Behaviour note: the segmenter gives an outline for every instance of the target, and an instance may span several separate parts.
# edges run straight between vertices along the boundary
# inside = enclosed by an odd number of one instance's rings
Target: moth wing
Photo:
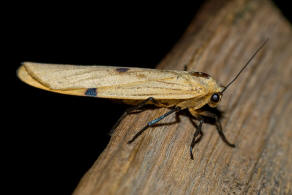
[[[50,91],[67,94],[76,95],[86,95],[104,98],[119,99],[129,99],[138,100],[145,99],[149,97],[153,97],[156,99],[187,99],[199,96],[203,96],[206,92],[205,87],[199,79],[193,78],[187,72],[181,71],[172,71],[152,69],[102,66],[91,66],[69,65],[46,64],[38,63],[26,62],[18,69],[18,77],[23,81],[35,87]]]
[[[28,84],[34,87],[39,88],[45,90],[54,92],[59,93],[71,95],[79,95],[84,94],[84,89],[65,90],[55,90],[51,89],[48,87],[39,82],[39,81],[31,76],[32,75],[28,73],[25,67],[26,66],[21,66],[17,71],[17,75],[19,79]]]

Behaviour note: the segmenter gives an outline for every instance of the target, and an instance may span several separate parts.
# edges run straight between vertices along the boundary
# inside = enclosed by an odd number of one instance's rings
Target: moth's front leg
[[[215,119],[215,122],[216,128],[221,138],[227,145],[231,147],[235,147],[235,145],[229,142],[225,136],[223,132],[221,124],[219,118],[216,114],[209,111],[200,110],[196,110],[192,108],[190,108],[188,109],[192,116],[193,116],[200,121],[199,125],[197,128],[195,133],[190,147],[190,151],[191,159],[193,159],[193,157],[192,150],[195,144],[199,142],[195,139],[198,135],[202,135],[201,136],[199,139],[201,138],[203,134],[202,133],[202,125],[205,121],[204,122],[204,117],[209,117]]]
[[[194,159],[192,150],[193,150],[194,147],[196,143],[198,143],[201,139],[203,135],[202,130],[202,126],[204,122],[203,118],[196,112],[197,111],[191,108],[189,108],[189,111],[192,115],[193,116],[197,119],[199,120],[199,124],[196,128],[196,130],[193,136],[193,137],[190,147],[190,158],[193,160]],[[197,138],[200,134],[200,136],[197,140]]]

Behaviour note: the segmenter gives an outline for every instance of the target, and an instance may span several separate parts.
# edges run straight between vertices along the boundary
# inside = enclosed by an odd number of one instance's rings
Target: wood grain
[[[175,120],[175,116],[171,116],[162,121],[163,124],[148,130],[131,145],[126,144],[128,140],[149,121],[165,113],[167,109],[148,110],[142,113],[129,115],[121,123],[116,130],[107,147],[84,176],[75,190],[74,194],[230,194],[292,194],[292,54],[292,35],[291,26],[269,0],[212,0],[203,6],[180,40],[159,65],[159,69],[175,69],[182,70],[186,63],[189,70],[206,72],[225,85],[240,69],[260,44],[269,36],[269,42],[254,60],[252,64],[226,92],[219,107],[225,114],[222,123],[226,135],[230,141],[236,143],[236,148],[231,148],[225,145],[219,137],[214,126],[208,125],[203,126],[204,137],[200,143],[196,145],[193,152],[195,159],[191,160],[189,154],[189,146],[195,129],[188,118],[180,115],[180,122],[167,125]]]

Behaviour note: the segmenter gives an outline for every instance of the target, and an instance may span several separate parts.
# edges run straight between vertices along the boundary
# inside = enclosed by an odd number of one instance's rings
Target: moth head
[[[219,103],[221,99],[223,94],[220,92],[215,92],[211,94],[208,105],[211,107],[216,107],[218,103]]]

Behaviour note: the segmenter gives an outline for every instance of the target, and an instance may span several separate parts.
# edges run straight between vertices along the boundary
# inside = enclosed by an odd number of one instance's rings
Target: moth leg
[[[177,112],[181,110],[179,107],[175,107],[173,108],[168,112],[161,116],[147,123],[147,125],[143,127],[139,132],[138,130],[138,134],[137,132],[132,139],[128,141],[128,144],[130,144],[138,137],[147,129],[155,124],[169,115],[175,112]]]
[[[225,136],[223,132],[221,124],[219,119],[217,115],[216,114],[209,111],[195,110],[191,108],[189,108],[189,112],[196,118],[200,121],[199,126],[198,126],[193,138],[190,148],[190,152],[191,158],[192,160],[193,158],[192,150],[195,144],[198,143],[203,135],[201,129],[202,129],[202,125],[204,122],[203,116],[208,117],[215,119],[215,122],[216,128],[221,138],[227,145],[231,147],[235,147],[235,145],[229,142]],[[195,138],[199,135],[202,135],[197,139]]]
[[[215,119],[215,123],[216,127],[217,130],[219,135],[224,142],[229,146],[231,147],[235,147],[235,145],[229,142],[225,136],[222,129],[221,123],[217,115],[216,114],[209,111],[201,111],[203,110],[198,111],[191,109],[189,109],[190,113],[194,116],[197,117],[198,115],[201,116],[209,117]]]
[[[218,117],[216,116],[215,115],[216,126],[217,130],[219,134],[219,135],[224,142],[229,146],[231,147],[235,147],[235,144],[230,143],[225,136],[222,129],[221,123]]]
[[[148,102],[152,102],[154,105],[158,105],[160,103],[156,101],[153,97],[150,97],[145,100],[144,100],[135,106],[133,107],[128,108],[121,116],[115,124],[110,131],[109,135],[110,134],[111,136],[114,132],[116,128],[125,117],[132,112],[136,110],[140,109],[145,106]]]
[[[192,116],[199,120],[199,124],[200,125],[196,126],[196,130],[193,137],[190,147],[190,158],[193,160],[194,159],[192,151],[195,145],[196,144],[200,141],[203,135],[202,130],[202,126],[204,122],[204,120],[202,116],[197,112],[197,110],[190,108],[188,109]],[[200,135],[200,136],[197,140],[196,138]],[[193,124],[193,121],[192,122]]]
[[[200,141],[203,135],[202,130],[201,132],[202,126],[203,122],[204,123],[203,119],[200,119],[200,122],[197,128],[196,129],[195,133],[194,133],[192,141],[190,147],[190,156],[193,161],[194,159],[192,151],[194,147],[194,145]],[[196,138],[200,135],[200,136],[197,140]]]
[[[217,115],[211,112],[207,111],[204,111],[200,113],[201,115],[213,118],[215,119],[216,130],[217,128],[218,133],[221,138],[227,145],[231,147],[235,147],[235,144],[230,143],[227,139],[223,132],[222,128],[221,123]]]

